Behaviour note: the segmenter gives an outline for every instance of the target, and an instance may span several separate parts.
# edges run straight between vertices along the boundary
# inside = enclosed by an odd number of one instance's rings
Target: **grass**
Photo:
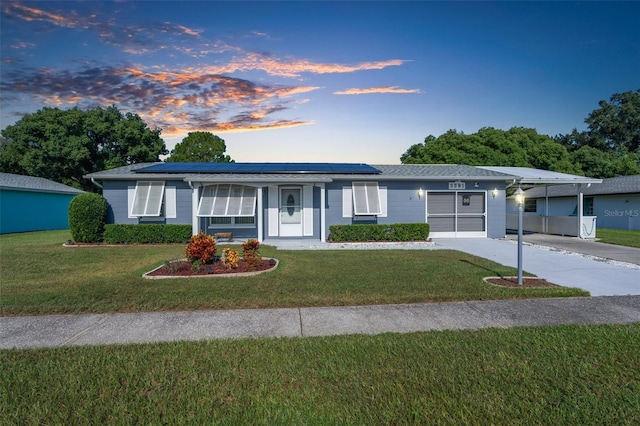
[[[518,425],[541,424],[567,425],[640,424],[640,324],[628,325],[564,326],[431,332],[369,336],[358,335],[317,338],[224,340],[119,346],[69,347],[52,349],[0,351],[0,389],[0,424],[357,424],[423,424]]]
[[[601,242],[611,244],[640,248],[640,231],[636,230],[631,230],[598,228],[596,232],[597,239]]]
[[[472,255],[448,250],[419,251],[393,250],[351,251],[279,251],[272,247],[264,247],[261,251],[264,256],[275,257],[281,261],[276,271],[252,277],[146,280],[141,275],[168,260],[184,257],[184,245],[170,245],[63,248],[62,243],[70,238],[67,230],[0,235],[0,269],[1,273],[0,304],[2,315],[22,315],[37,314],[250,308],[357,305],[545,297],[586,296],[588,292],[567,288],[501,288],[482,282],[485,276],[514,276],[517,270]]]

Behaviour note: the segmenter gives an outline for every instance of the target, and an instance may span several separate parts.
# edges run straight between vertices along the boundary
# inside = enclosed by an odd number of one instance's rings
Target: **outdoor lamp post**
[[[517,244],[518,248],[517,257],[517,284],[522,286],[522,249],[523,227],[523,215],[524,205],[525,199],[524,192],[519,186],[515,193],[515,199],[517,204],[518,212],[518,237]]]

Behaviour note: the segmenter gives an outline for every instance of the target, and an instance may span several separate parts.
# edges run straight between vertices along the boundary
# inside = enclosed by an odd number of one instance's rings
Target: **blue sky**
[[[517,126],[534,128],[550,136],[585,129],[584,118],[612,94],[640,88],[640,2],[327,2],[97,1],[1,2],[1,129],[47,105],[62,108],[116,105],[121,111],[138,113],[150,126],[163,129],[162,136],[170,150],[190,131],[209,131],[226,140],[227,152],[235,161],[319,161],[394,164],[410,146],[453,129],[471,133],[488,126],[505,129]]]

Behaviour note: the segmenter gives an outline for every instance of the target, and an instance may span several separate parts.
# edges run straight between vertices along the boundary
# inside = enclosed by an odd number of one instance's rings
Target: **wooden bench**
[[[232,232],[222,232],[218,233],[215,233],[214,235],[214,239],[217,241],[221,239],[225,239],[229,242],[232,242],[233,240],[233,236]]]

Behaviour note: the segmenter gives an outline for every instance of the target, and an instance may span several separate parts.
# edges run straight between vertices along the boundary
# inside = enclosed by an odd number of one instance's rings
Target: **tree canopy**
[[[180,143],[176,144],[175,149],[172,150],[170,156],[165,160],[168,162],[234,162],[229,156],[224,154],[226,150],[226,145],[224,140],[209,132],[190,132]]]
[[[480,129],[477,133],[467,135],[461,132],[451,130],[438,137],[428,136],[424,143],[414,145],[401,156],[401,162],[407,164],[453,164],[501,166],[532,167],[566,173],[579,173],[578,169],[572,164],[569,154],[566,149],[548,136],[538,134],[536,130],[516,127],[506,131],[489,127]]]
[[[599,101],[600,108],[593,111],[585,120],[589,130],[584,132],[579,132],[575,129],[569,135],[559,135],[554,138],[540,134],[534,129],[514,127],[506,131],[489,127],[480,129],[477,133],[469,134],[450,130],[438,137],[431,135],[427,136],[423,143],[412,145],[401,157],[401,162],[406,164],[417,163],[531,167],[546,170],[604,178],[622,175],[640,174],[640,90],[615,94],[610,98],[610,102]]]
[[[84,111],[77,108],[62,110],[55,108],[44,108],[35,113],[26,115],[14,125],[7,126],[1,133],[6,139],[0,146],[0,168],[2,172],[42,177],[87,191],[95,191],[95,187],[83,175],[98,171],[141,162],[159,161],[159,156],[167,153],[164,142],[160,137],[161,129],[149,129],[138,115],[130,113],[123,114],[114,105],[105,109],[100,108]]]
[[[609,102],[603,100],[599,101],[599,108],[591,112],[584,122],[588,125],[588,130],[579,132],[574,128],[570,134],[556,136],[555,140],[566,148],[570,153],[573,161],[589,176],[604,178],[622,175],[640,174],[640,89],[612,95]]]

